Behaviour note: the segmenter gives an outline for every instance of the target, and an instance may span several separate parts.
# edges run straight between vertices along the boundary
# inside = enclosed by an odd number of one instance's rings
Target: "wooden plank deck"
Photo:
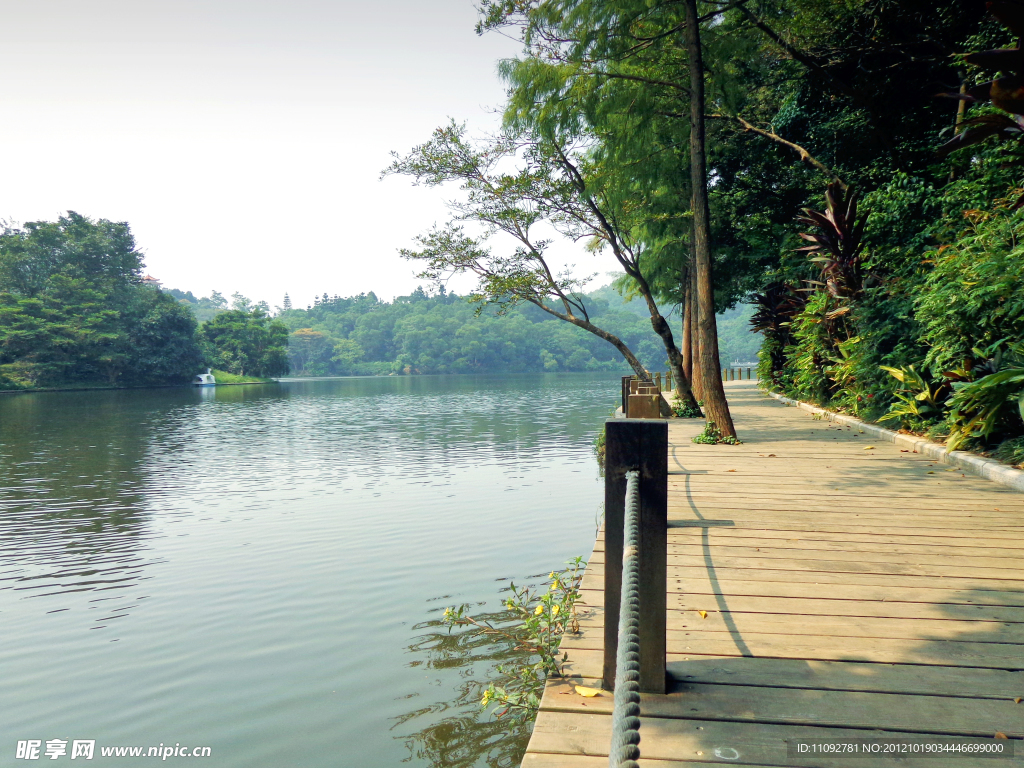
[[[1024,694],[1024,495],[812,416],[762,395],[751,381],[725,384],[743,446],[704,446],[689,441],[704,425],[687,420],[669,421],[668,669],[674,681],[667,696],[642,696],[641,764],[657,768],[690,768],[727,763],[754,766],[1024,766],[1024,704],[1013,701]],[[612,695],[584,698],[575,693],[574,684],[601,685],[603,542],[600,535],[585,575],[581,634],[564,639],[572,679],[549,681],[523,765],[528,768],[596,768],[607,765]],[[999,732],[1011,737],[1015,757],[994,759],[965,756],[904,758],[790,757],[787,743],[792,739],[960,736],[989,741]]]

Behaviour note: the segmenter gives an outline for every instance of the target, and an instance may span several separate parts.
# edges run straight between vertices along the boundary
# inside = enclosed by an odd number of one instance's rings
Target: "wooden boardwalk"
[[[667,696],[642,696],[641,764],[655,768],[689,768],[726,763],[760,766],[991,766],[1024,766],[1024,702],[1024,634],[1024,495],[943,465],[769,399],[745,381],[726,384],[743,446],[704,446],[689,441],[704,424],[674,419],[669,425],[668,670],[674,681]],[[523,766],[527,768],[595,768],[608,765],[612,695],[585,698],[575,693],[574,682],[598,687],[601,673],[603,549],[600,537],[585,575],[582,632],[563,641],[573,679],[549,681]],[[793,739],[906,737],[941,734],[978,737],[990,743],[997,731],[1010,737],[1016,756],[996,759],[962,756],[910,758],[791,757],[787,744]]]

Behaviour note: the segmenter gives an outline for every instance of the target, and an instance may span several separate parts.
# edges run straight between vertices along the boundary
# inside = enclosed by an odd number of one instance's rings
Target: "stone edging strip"
[[[763,389],[765,393],[785,404],[800,408],[811,413],[822,414],[827,420],[851,426],[855,426],[879,439],[903,446],[936,461],[958,467],[966,471],[1024,493],[1024,471],[1013,468],[993,459],[984,458],[964,451],[949,451],[941,444],[911,435],[900,434],[891,430],[868,423],[854,417],[835,413],[819,407],[783,396]]]

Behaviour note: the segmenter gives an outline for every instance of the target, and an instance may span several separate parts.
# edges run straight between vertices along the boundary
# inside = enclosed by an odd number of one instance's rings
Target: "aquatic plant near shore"
[[[510,585],[503,606],[513,620],[510,625],[499,626],[494,622],[474,617],[466,604],[445,609],[442,622],[450,628],[467,627],[472,632],[497,639],[526,654],[521,662],[498,665],[496,670],[503,678],[503,685],[489,684],[481,700],[481,707],[495,706],[494,714],[498,717],[531,718],[539,707],[544,684],[548,676],[561,677],[568,654],[559,651],[561,640],[566,633],[579,633],[579,624],[576,606],[581,596],[580,585],[586,565],[581,556],[568,561],[568,567],[559,571],[553,571],[540,587]]]

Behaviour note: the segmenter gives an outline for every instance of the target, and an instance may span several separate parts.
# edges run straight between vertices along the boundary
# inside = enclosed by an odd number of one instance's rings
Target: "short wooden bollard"
[[[751,368],[747,368],[747,379],[750,380],[751,380]]]
[[[659,372],[655,374],[654,381],[655,386],[660,390],[661,386],[662,378],[662,374]]]
[[[673,391],[672,378],[672,372],[668,371],[665,375],[665,391]]]
[[[631,419],[661,419],[660,407],[661,395],[655,391],[653,387],[647,388],[641,387],[637,394],[630,394],[628,399],[627,416]]]
[[[667,555],[667,468],[668,426],[665,420],[614,419],[606,421],[605,492],[605,514],[604,641],[603,682],[608,689],[614,688],[621,593],[625,508],[626,472],[635,469],[640,471],[640,529],[639,546],[640,568],[640,691],[652,693],[666,693]]]

